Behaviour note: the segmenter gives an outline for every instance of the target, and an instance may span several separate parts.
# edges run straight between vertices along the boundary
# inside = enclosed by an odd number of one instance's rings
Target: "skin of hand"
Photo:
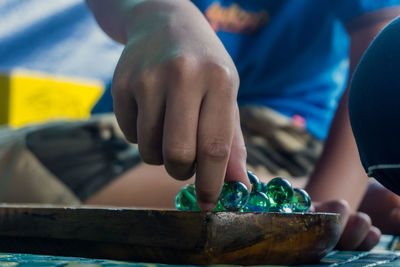
[[[370,215],[373,224],[377,226],[384,234],[396,235],[400,235],[400,196],[395,194],[376,182],[371,182],[365,195],[361,203],[359,210],[366,213]]]
[[[341,201],[314,202],[309,211],[339,213],[341,216],[341,227],[342,231],[341,236],[336,246],[336,249],[340,250],[355,251],[353,250],[366,251],[371,250],[380,240],[381,233],[379,229],[373,226],[372,226],[370,217],[366,214],[361,212],[352,212],[348,203],[343,200],[339,200]]]
[[[199,207],[204,210],[210,210],[215,207],[224,181],[234,180],[243,182],[250,189],[251,185],[245,171],[246,152],[240,128],[238,108],[236,102],[239,80],[235,66],[222,44],[200,11],[189,1],[170,0],[120,1],[95,0],[88,3],[100,25],[109,35],[126,44],[115,71],[112,86],[115,113],[119,124],[127,139],[134,143],[138,143],[140,153],[144,162],[156,165],[164,164],[167,171],[172,177],[181,180],[189,179],[196,172],[196,190]]]
[[[313,200],[318,201],[328,201],[336,199],[344,199],[349,202],[352,211],[356,211],[366,190],[369,182],[361,163],[349,120],[347,101],[348,90],[342,97],[332,123],[328,137],[325,143],[324,150],[306,187],[307,191]],[[348,31],[350,35],[350,68],[349,77],[351,78],[353,72],[367,47],[373,39],[380,31],[387,24],[400,13],[400,9],[384,9],[384,10],[369,13],[361,17],[350,23]],[[351,29],[351,25],[360,24],[360,20],[365,21],[379,21],[361,28]],[[374,16],[383,16],[385,19],[374,20]]]

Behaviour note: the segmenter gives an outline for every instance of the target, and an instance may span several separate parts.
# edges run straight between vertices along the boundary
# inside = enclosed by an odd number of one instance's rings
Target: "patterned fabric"
[[[62,121],[36,126],[25,127],[17,130],[7,129],[0,130],[0,173],[5,177],[0,185],[1,192],[7,192],[0,195],[0,201],[20,203],[24,202],[47,203],[78,203],[86,199],[141,161],[136,145],[130,145],[124,138],[117,125],[115,118],[112,114],[96,115],[87,121],[66,122]],[[243,131],[248,153],[247,168],[255,172],[273,176],[292,177],[299,177],[308,176],[312,170],[322,148],[322,142],[314,137],[303,128],[301,117],[294,121],[268,108],[253,106],[245,106],[240,109]],[[46,184],[45,189],[41,184]],[[25,177],[31,177],[28,181]]]
[[[93,117],[87,121],[66,122],[62,121],[36,126],[25,127],[17,130],[5,129],[0,131],[0,161],[0,173],[7,176],[0,185],[1,191],[9,193],[0,195],[0,201],[6,202],[67,203],[75,203],[83,201],[105,186],[130,168],[141,162],[136,145],[130,145],[124,138],[117,125],[115,118],[112,114],[101,114]],[[247,169],[270,176],[295,177],[304,177],[310,174],[322,149],[322,142],[314,137],[303,128],[301,117],[294,121],[266,107],[254,106],[245,106],[240,109],[242,126],[248,154],[247,163]],[[45,190],[41,185],[44,183],[49,184]],[[30,181],[24,182],[24,177],[30,177]],[[19,194],[23,191],[28,193]],[[49,190],[50,185],[53,189]]]
[[[114,267],[121,266],[144,267],[172,267],[177,265],[172,265],[153,263],[141,263],[131,262],[100,259],[93,259],[73,257],[51,256],[27,254],[4,253],[0,253],[0,267],[5,266],[12,266],[25,267],[40,266],[87,267]],[[312,266],[331,267],[337,266],[350,267],[374,266],[383,267],[396,267],[400,266],[400,251],[390,251],[389,246],[395,238],[384,235],[380,243],[373,251],[367,252],[341,251],[333,251],[324,258],[323,258],[319,264],[311,265],[300,265],[300,267]],[[269,265],[258,265],[261,267],[274,267]],[[240,267],[235,265],[228,265],[232,267]],[[190,267],[198,266],[197,264]],[[214,267],[222,266],[223,265],[218,265]]]
[[[312,136],[309,132],[304,129],[303,119],[299,117],[294,120],[292,120],[273,110],[265,107],[257,106],[244,106],[240,108],[241,124],[247,150],[247,166],[249,170],[273,176],[292,177],[301,177],[308,176],[311,172],[322,150],[323,142]]]
[[[0,185],[0,202],[5,202],[22,203],[20,202],[71,204],[84,200],[105,186],[111,181],[139,162],[140,158],[136,147],[127,143],[117,125],[114,115],[93,116],[90,120],[71,122],[62,121],[36,126],[27,127],[16,130],[4,128],[0,131],[0,173],[2,177]]]

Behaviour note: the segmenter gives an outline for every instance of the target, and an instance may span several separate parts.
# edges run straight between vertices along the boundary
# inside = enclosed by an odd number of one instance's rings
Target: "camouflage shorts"
[[[251,171],[266,173],[272,176],[295,177],[301,177],[308,176],[312,170],[321,152],[323,144],[321,141],[314,137],[302,127],[298,126],[289,118],[280,114],[273,110],[266,107],[254,106],[244,106],[240,108],[241,124],[247,150],[247,166]]]
[[[4,128],[0,130],[0,202],[73,203],[78,203],[86,199],[141,161],[136,146],[128,144],[118,128],[114,115],[97,115],[88,121],[68,122],[59,122],[27,127],[16,130]],[[246,106],[241,109],[242,128],[248,152],[248,168],[253,171],[270,174],[274,176],[296,177],[309,175],[321,151],[322,143],[303,129],[295,126],[289,119],[267,108],[262,107]]]
[[[63,121],[48,123],[42,125],[30,126],[18,129],[0,128],[0,202],[72,204],[83,201],[115,179],[140,161],[138,150],[135,146],[127,143],[119,129],[113,114],[96,116],[88,120],[82,121]]]

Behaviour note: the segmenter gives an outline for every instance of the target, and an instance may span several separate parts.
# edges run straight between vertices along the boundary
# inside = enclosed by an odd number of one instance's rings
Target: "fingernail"
[[[210,211],[215,208],[216,204],[214,203],[210,203],[198,202],[198,204],[199,208],[203,211]]]

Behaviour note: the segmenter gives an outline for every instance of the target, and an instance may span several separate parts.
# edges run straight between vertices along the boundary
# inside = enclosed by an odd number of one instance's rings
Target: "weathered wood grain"
[[[179,264],[241,264],[245,265],[266,264],[302,264],[316,262],[330,251],[338,240],[340,234],[339,215],[324,213],[295,213],[291,214],[269,213],[199,212],[181,212],[177,211],[82,207],[57,207],[0,205],[0,252],[17,252],[116,259]]]

